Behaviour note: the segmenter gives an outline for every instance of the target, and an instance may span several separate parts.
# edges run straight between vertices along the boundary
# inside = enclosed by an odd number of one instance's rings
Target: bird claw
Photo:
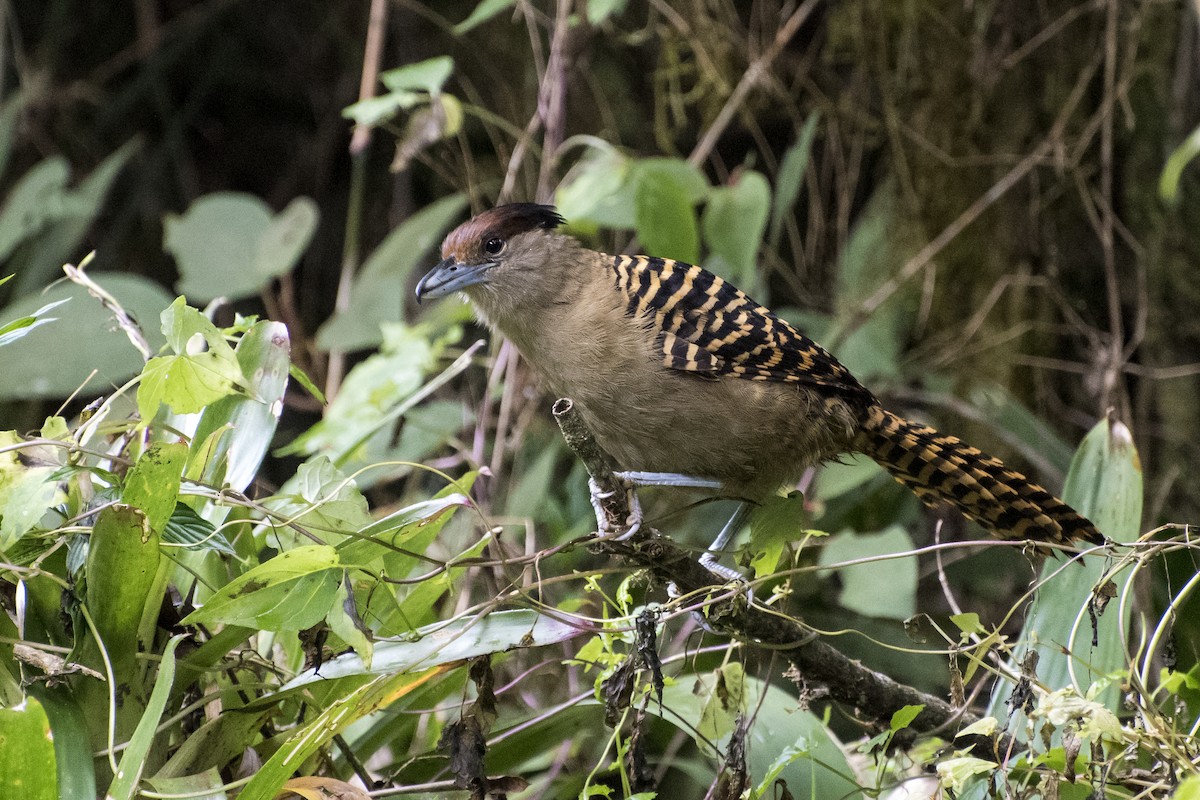
[[[630,513],[626,519],[623,528],[611,526],[602,502],[612,497],[615,493],[601,491],[593,478],[589,478],[590,501],[596,516],[597,529],[603,538],[613,541],[624,541],[636,534],[640,529],[643,519],[642,509],[633,485],[627,481],[623,481]]]

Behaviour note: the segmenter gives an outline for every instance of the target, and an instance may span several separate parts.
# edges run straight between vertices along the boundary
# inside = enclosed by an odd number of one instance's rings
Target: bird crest
[[[486,259],[482,244],[493,238],[508,239],[516,235],[539,229],[552,230],[562,224],[564,220],[553,206],[530,203],[514,203],[493,208],[478,215],[460,225],[447,236],[442,245],[441,253],[443,258],[454,258],[461,263],[471,263]]]

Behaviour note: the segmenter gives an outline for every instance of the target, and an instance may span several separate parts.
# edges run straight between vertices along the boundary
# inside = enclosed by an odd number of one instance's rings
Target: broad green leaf
[[[299,674],[281,688],[281,692],[319,681],[366,674],[409,673],[493,653],[501,653],[520,648],[542,647],[592,633],[580,624],[572,624],[528,610],[494,612],[484,616],[437,623],[420,628],[413,640],[376,643],[373,662],[369,669],[356,653],[346,653],[322,663],[319,672],[311,670]]]
[[[152,529],[162,532],[175,509],[188,450],[187,445],[180,443],[156,442],[146,450],[126,475],[121,496],[122,503],[141,509]]]
[[[88,294],[86,289],[73,283],[59,283],[40,294],[23,298],[0,310],[0,320],[33,315],[48,304],[70,299],[70,303],[58,310],[58,320],[30,331],[22,338],[0,348],[0,400],[64,397],[75,391],[97,369],[82,396],[90,396],[120,385],[143,368],[143,359],[116,322],[113,314]],[[134,319],[144,323],[155,320],[171,301],[171,297],[154,283],[138,276],[109,274],[92,275],[95,281],[116,298]],[[154,325],[142,329],[152,349],[160,347],[164,339]]]
[[[201,517],[189,506],[179,503],[175,507],[161,533],[162,544],[178,545],[187,548],[199,548],[210,549],[231,556],[238,555],[223,532],[218,532],[213,524]]]
[[[793,693],[750,676],[744,678],[743,705],[754,718],[748,732],[747,759],[750,774],[756,778],[769,775],[786,781],[789,790],[796,798],[836,798],[857,796],[860,792],[840,745],[817,716],[801,708]],[[714,742],[700,733],[703,710],[714,690],[711,676],[695,677],[686,674],[664,687],[663,709],[652,701],[646,709],[691,736],[701,751],[715,758],[714,747],[725,749],[729,737]],[[696,688],[697,678],[701,686]]]
[[[149,524],[147,517],[140,509],[125,504],[116,504],[102,509],[98,514],[90,537],[86,567],[86,602],[97,630],[112,662],[114,671],[121,680],[130,680],[138,647],[138,627],[149,605],[156,611],[161,598],[149,595],[160,561],[159,535]],[[94,646],[88,633],[88,647]],[[98,662],[87,662],[94,667]]]
[[[827,500],[838,497],[858,488],[882,473],[884,468],[867,456],[856,454],[842,458],[838,461],[828,463],[822,466],[816,486],[816,495],[823,500]]]
[[[636,216],[636,231],[643,250],[661,257],[675,259],[689,263],[696,263],[699,259],[699,235],[693,199],[684,185],[665,171],[656,175],[640,170],[641,174],[636,185],[634,204]]]
[[[354,536],[343,541],[338,547],[340,561],[346,565],[366,566],[399,548],[405,547],[411,538],[421,533],[432,524],[437,523],[439,528],[446,521],[442,516],[460,507],[471,507],[471,500],[463,494],[452,492],[444,497],[419,502],[396,511],[355,532]]]
[[[87,725],[75,694],[64,687],[29,687],[43,705],[51,726],[57,771],[58,800],[93,800],[97,797],[95,771],[93,767],[91,741]],[[4,769],[0,767],[0,775],[4,775]]]
[[[234,299],[255,295],[274,278],[291,270],[309,244],[319,217],[315,203],[307,197],[296,198],[279,214],[273,215],[267,203],[252,195],[235,192],[215,192],[197,199],[183,215],[168,215],[164,221],[164,247],[176,260],[180,273],[179,292],[206,301],[219,297]]]
[[[54,467],[48,466],[26,467],[19,459],[18,450],[0,453],[0,550],[6,550],[40,521],[45,513],[65,497],[59,490]],[[11,431],[2,431],[0,435],[0,446],[11,446],[21,443],[21,438]]]
[[[453,34],[460,36],[515,5],[516,0],[480,0],[469,16],[453,28]]]
[[[116,774],[106,796],[106,800],[132,800],[137,794],[138,783],[152,747],[156,742],[158,725],[166,706],[175,674],[175,651],[178,645],[186,636],[182,634],[173,637],[168,641],[159,664],[153,690],[148,704],[120,760]]]
[[[836,328],[856,313],[862,301],[872,294],[882,282],[890,279],[915,249],[902,215],[894,181],[889,181],[876,190],[852,228],[849,239],[838,261]],[[837,346],[838,359],[861,380],[895,376],[898,372],[902,344],[906,341],[914,306],[909,290],[895,294]]]
[[[924,709],[925,705],[906,705],[894,712],[890,721],[889,729],[893,732],[907,728],[917,717]]]
[[[634,173],[634,162],[610,146],[590,148],[588,152],[571,170],[557,190],[555,202],[559,211],[570,224],[591,223],[609,228],[633,229],[637,221],[634,205],[635,181],[630,180]]]
[[[290,359],[290,340],[286,326],[280,322],[260,321],[243,334],[234,352],[249,394],[229,394],[204,409],[193,436],[193,457],[199,457],[203,446],[214,432],[225,428],[225,433],[202,452],[206,462],[200,474],[202,480],[242,492],[253,481],[274,436],[288,382]]]
[[[1073,455],[1073,448],[1050,426],[1000,386],[981,386],[971,390],[969,397],[972,405],[984,414],[1000,435],[1017,440],[1022,447],[1022,453],[1033,461],[1036,456],[1038,471],[1043,474],[1057,472],[1064,474],[1068,471]]]
[[[382,72],[379,77],[382,83],[391,91],[406,90],[416,90],[431,94],[439,93],[453,71],[454,63],[452,57],[442,55]]]
[[[7,260],[18,245],[39,231],[57,217],[63,215],[63,202],[69,176],[69,164],[63,156],[53,156],[38,163],[22,176],[11,190],[0,212],[0,260]]]
[[[350,480],[323,454],[313,458],[299,467],[295,475],[284,484],[276,495],[263,502],[277,516],[303,527],[307,531],[325,539],[329,543],[340,544],[348,534],[357,532],[372,525],[366,501],[354,482]],[[283,530],[278,522],[274,527],[266,529],[266,540],[274,546],[293,540],[294,534]]]
[[[757,266],[757,255],[766,226],[770,203],[770,189],[767,179],[755,170],[742,171],[730,185],[712,188],[701,219],[705,241],[718,266],[712,271],[723,272],[736,284],[752,296],[766,300],[762,278]],[[709,265],[712,269],[714,262],[710,260]],[[727,269],[719,269],[722,263]]]
[[[181,623],[185,625],[218,622],[275,631],[295,631],[311,627],[326,616],[336,600],[342,570],[335,548],[325,545],[310,545],[287,551],[246,572],[213,594],[204,606],[192,612]]]
[[[903,620],[915,614],[917,577],[916,561],[910,556],[841,567],[836,570],[841,584],[839,599],[840,604],[863,615]],[[879,533],[863,534],[845,531],[831,538],[821,551],[819,563],[826,567],[839,562],[877,557],[913,550],[913,542],[903,526],[893,525]]]
[[[423,326],[411,327],[398,323],[386,323],[383,329],[385,340],[380,351],[357,364],[348,374],[338,395],[326,410],[324,418],[286,447],[284,453],[325,453],[340,461],[352,458],[362,461],[372,460],[374,456],[385,457],[393,437],[390,421],[394,409],[424,385],[426,377],[435,365],[442,348],[442,342],[431,341],[428,332]],[[366,438],[369,446],[360,453],[353,452]]]
[[[1200,775],[1193,774],[1183,778],[1175,789],[1172,795],[1173,800],[1200,800]]]
[[[628,0],[587,0],[587,17],[589,24],[594,26],[602,23],[612,16],[622,13],[628,5]]]
[[[772,496],[755,509],[750,519],[750,548],[754,554],[751,564],[757,577],[775,573],[780,558],[787,544],[799,540],[805,536],[808,516],[804,506],[804,496],[797,492],[786,497]]]
[[[1026,617],[1023,637],[1040,655],[1037,671],[1040,681],[1052,691],[1073,685],[1076,680],[1083,691],[1109,673],[1128,667],[1122,650],[1130,631],[1121,627],[1115,608],[1130,590],[1128,570],[1115,578],[1116,597],[1096,623],[1097,646],[1092,646],[1093,633],[1087,609],[1094,587],[1109,566],[1102,553],[1085,557],[1080,566],[1051,559],[1043,566],[1042,577],[1044,581]],[[1131,542],[1139,535],[1143,503],[1143,479],[1140,461],[1129,429],[1120,422],[1103,419],[1087,434],[1074,456],[1062,494],[1063,500],[1090,519],[1104,535],[1118,542]],[[1004,703],[1012,691],[1012,683],[1000,680],[994,688],[988,713],[1001,718],[1006,712]],[[1093,698],[1113,711],[1120,710],[1118,686],[1110,685]]]
[[[799,195],[810,160],[812,146],[820,116],[820,111],[813,111],[807,117],[796,142],[787,150],[779,166],[772,206],[768,240],[772,248],[777,246],[782,233],[784,218],[790,214]]]
[[[37,699],[29,696],[21,706],[14,708],[0,708],[0,797],[28,800],[57,800],[58,796],[56,757],[50,725],[45,710]]]
[[[137,394],[137,402],[140,416],[146,424],[156,415],[160,404],[165,404],[178,414],[195,413],[233,392],[242,375],[235,365],[212,353],[205,352],[190,356],[164,356],[151,359],[144,368]]]
[[[185,797],[189,800],[226,800],[230,796],[225,789],[226,783],[217,769],[211,767],[200,772],[191,773],[180,777],[159,777],[147,778],[146,782],[161,797]]]
[[[699,682],[704,686],[706,697],[699,719],[698,730],[699,734],[708,740],[714,742],[728,735],[733,729],[737,716],[747,712],[746,699],[746,677],[742,665],[735,660],[719,668]]]
[[[177,355],[159,356],[146,363],[137,392],[138,409],[144,424],[153,419],[161,403],[165,403],[177,414],[195,413],[231,393],[245,382],[236,354],[213,324],[197,310],[187,305],[184,297],[179,297],[162,314],[162,332]]]
[[[438,200],[412,215],[388,235],[369,256],[354,281],[348,309],[335,315],[318,330],[317,343],[322,350],[353,350],[375,347],[383,341],[381,323],[402,321],[411,275],[419,265],[431,267],[435,261],[431,250],[439,243],[452,223],[459,218],[467,202],[466,195],[459,193]]]

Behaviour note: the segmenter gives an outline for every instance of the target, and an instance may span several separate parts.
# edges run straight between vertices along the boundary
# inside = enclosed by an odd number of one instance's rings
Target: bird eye
[[[483,247],[484,252],[489,255],[498,255],[504,248],[506,243],[504,239],[499,237],[491,237],[484,242]]]

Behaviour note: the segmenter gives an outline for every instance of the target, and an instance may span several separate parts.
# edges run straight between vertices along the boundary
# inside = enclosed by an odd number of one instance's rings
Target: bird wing
[[[731,375],[752,380],[809,384],[869,398],[867,390],[827,351],[731,284],[696,265],[648,256],[615,256],[613,262],[616,285],[627,296],[627,312],[659,333],[663,363],[668,368],[710,376]]]

